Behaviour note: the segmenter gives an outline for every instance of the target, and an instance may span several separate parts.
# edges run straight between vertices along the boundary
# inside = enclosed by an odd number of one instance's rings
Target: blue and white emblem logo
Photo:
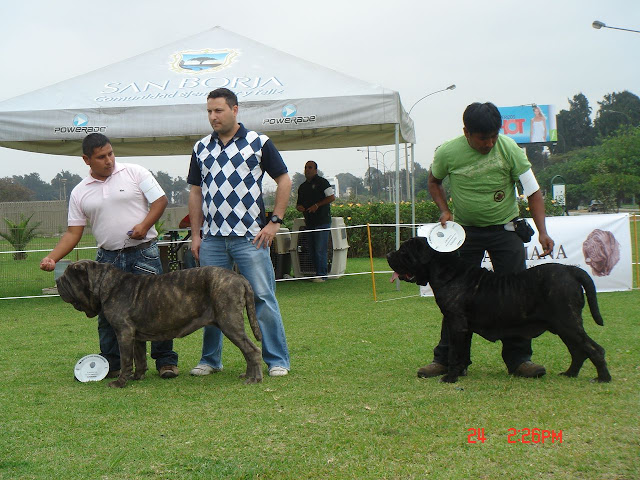
[[[178,52],[173,55],[170,64],[171,70],[180,73],[215,72],[225,68],[232,64],[239,53],[237,50],[227,49],[215,50],[206,49],[202,50],[193,50]]]
[[[297,111],[297,110],[296,106],[292,104],[287,104],[289,105],[284,106],[282,110],[282,116],[286,118],[294,117],[296,115]]]
[[[73,121],[73,125],[77,127],[79,127],[84,126],[88,124],[88,117],[84,114],[78,114],[74,117]]]

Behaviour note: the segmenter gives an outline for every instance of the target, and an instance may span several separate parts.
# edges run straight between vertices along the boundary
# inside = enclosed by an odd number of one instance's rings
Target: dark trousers
[[[330,231],[330,224],[325,224],[316,226],[308,227],[310,229],[327,229],[308,233],[308,245],[313,261],[316,273],[316,276],[321,276],[326,279],[328,271],[328,242]]]
[[[98,249],[96,261],[103,263],[110,263],[123,271],[138,274],[162,274],[162,267],[158,245],[154,242],[152,245],[144,249],[121,252]],[[107,359],[110,371],[120,370],[120,355],[118,342],[115,332],[105,317],[101,312],[98,317],[98,329],[101,355]],[[151,341],[151,357],[155,360],[158,371],[163,365],[177,365],[178,359],[177,353],[173,351],[173,340]]]
[[[515,273],[526,269],[525,249],[522,240],[513,232],[507,231],[501,226],[492,226],[490,227],[464,227],[466,235],[465,241],[458,252],[462,259],[472,265],[481,265],[485,252],[489,254],[495,273]],[[531,359],[532,352],[531,339],[519,337],[510,337],[502,340],[502,357],[510,374],[522,363]],[[444,322],[442,324],[440,342],[434,349],[434,361],[443,365],[448,365],[449,333]],[[472,363],[469,358],[468,364]]]

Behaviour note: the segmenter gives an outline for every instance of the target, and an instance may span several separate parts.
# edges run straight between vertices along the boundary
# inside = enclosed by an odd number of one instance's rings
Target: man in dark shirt
[[[329,230],[331,222],[330,203],[334,201],[335,197],[333,189],[327,180],[318,175],[317,163],[309,160],[305,165],[305,174],[306,181],[298,188],[297,210],[303,213],[307,229],[317,230],[308,234],[310,250],[318,278],[314,278],[312,282],[325,282],[327,274],[327,254]]]

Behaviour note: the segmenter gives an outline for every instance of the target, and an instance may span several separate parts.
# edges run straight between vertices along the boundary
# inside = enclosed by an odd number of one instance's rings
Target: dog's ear
[[[414,247],[415,257],[415,263],[421,266],[416,273],[416,283],[419,285],[425,286],[430,282],[431,270],[431,261],[435,252],[429,245],[424,237],[415,237]]]
[[[101,289],[104,285],[105,277],[108,271],[110,265],[88,260],[83,266],[85,273],[88,286],[88,290],[89,302],[93,310],[99,313],[102,307],[101,302]]]
[[[428,243],[426,239],[427,238],[417,237],[416,236],[415,251],[419,261],[423,266],[429,263],[436,252]]]
[[[81,306],[80,310],[86,313],[87,317],[91,318],[99,314],[101,307],[101,303],[99,295],[100,276],[97,270],[100,263],[90,260],[82,260],[74,263],[70,267],[72,276],[70,280],[74,293],[74,297],[79,306]]]

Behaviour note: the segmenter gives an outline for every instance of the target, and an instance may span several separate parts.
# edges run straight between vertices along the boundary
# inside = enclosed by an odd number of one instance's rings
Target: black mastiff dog
[[[216,325],[242,352],[247,362],[246,383],[256,383],[262,381],[261,360],[261,351],[249,338],[245,332],[243,314],[246,309],[253,334],[258,341],[262,339],[256,318],[254,294],[249,282],[242,276],[230,270],[211,266],[184,270],[158,275],[138,275],[124,272],[111,265],[88,260],[81,260],[70,265],[56,281],[58,291],[62,299],[89,317],[95,317],[102,311],[115,331],[118,340],[121,360],[121,373],[117,380],[110,383],[110,387],[124,387],[129,378],[142,379],[147,368],[145,341],[166,340],[183,337],[206,325]],[[132,376],[134,358],[136,371]]]
[[[425,238],[415,237],[402,243],[398,251],[387,254],[388,263],[400,279],[422,285],[430,284],[449,331],[450,336],[448,373],[440,379],[445,382],[455,382],[470,362],[471,331],[491,341],[516,335],[533,339],[546,331],[557,334],[568,348],[572,361],[567,371],[561,374],[571,377],[577,376],[586,358],[590,359],[597,369],[597,382],[609,382],[611,378],[605,360],[603,348],[590,338],[584,330],[581,313],[585,303],[583,293],[584,289],[592,316],[597,324],[603,325],[597,302],[595,286],[590,276],[580,268],[558,264],[543,264],[515,274],[497,274],[479,266],[472,266],[460,259],[456,252],[441,254],[430,247]]]

